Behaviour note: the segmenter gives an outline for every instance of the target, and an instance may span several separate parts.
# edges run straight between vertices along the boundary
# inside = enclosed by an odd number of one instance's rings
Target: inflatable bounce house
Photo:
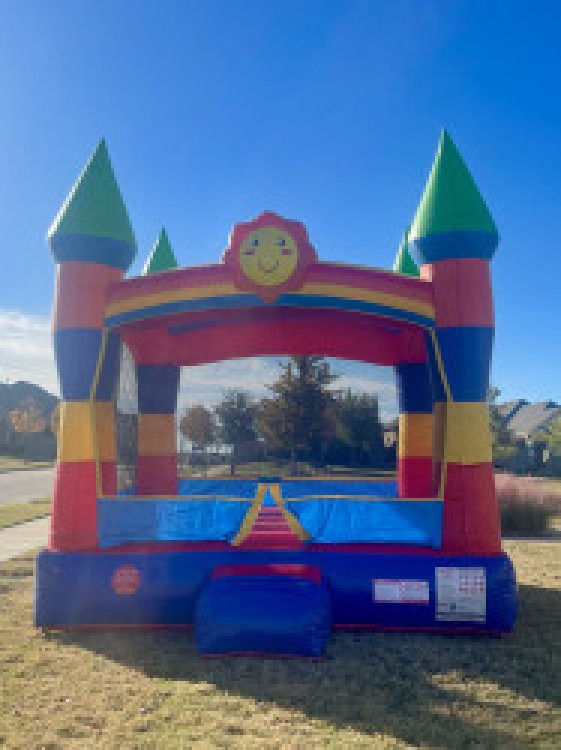
[[[38,555],[36,573],[36,624],[42,628],[109,627],[194,627],[199,652],[204,655],[247,653],[321,657],[332,628],[502,633],[512,630],[516,613],[516,586],[512,564],[501,548],[499,517],[493,479],[487,396],[494,323],[489,265],[498,243],[498,231],[472,177],[448,134],[444,131],[418,210],[391,272],[320,260],[303,224],[268,212],[234,227],[221,261],[205,266],[179,268],[165,232],[160,237],[140,277],[123,277],[137,251],[134,234],[103,141],[87,164],[49,230],[49,242],[57,264],[54,315],[54,345],[62,399],[49,548]],[[395,367],[400,410],[397,483],[327,478],[178,479],[176,415],[180,368],[239,357],[319,354]],[[123,491],[117,487],[115,408],[121,349],[125,345],[134,357],[138,395],[138,441],[135,485]]]

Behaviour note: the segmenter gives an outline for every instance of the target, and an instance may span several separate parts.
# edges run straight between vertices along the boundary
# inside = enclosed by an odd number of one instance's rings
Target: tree
[[[191,441],[196,448],[204,450],[213,443],[215,435],[215,425],[211,411],[204,406],[196,404],[187,409],[180,423],[180,431],[187,439]]]
[[[347,460],[356,465],[370,465],[380,460],[384,452],[383,429],[380,421],[378,400],[377,396],[365,393],[355,394],[349,389],[336,395],[333,407],[336,440],[334,447],[345,454]]]
[[[12,449],[13,445],[14,432],[10,418],[10,415],[8,411],[0,406],[0,450],[8,452]]]
[[[489,385],[487,397],[487,403],[489,411],[490,427],[492,436],[493,446],[495,448],[502,445],[513,445],[512,435],[507,426],[506,420],[499,408],[498,401],[501,391],[496,387]]]
[[[561,416],[552,421],[538,433],[536,433],[535,437],[544,441],[551,452],[557,455],[561,455]]]
[[[230,469],[232,475],[234,475],[239,449],[242,445],[256,441],[255,414],[255,408],[248,394],[242,391],[231,391],[226,394],[223,401],[214,409],[219,421],[218,435],[224,444],[232,446]]]
[[[183,417],[180,422],[180,431],[183,436],[192,442],[195,449],[206,452],[207,447],[213,443],[215,438],[215,425],[212,412],[203,405],[193,405],[187,409]]]
[[[48,426],[45,418],[32,397],[28,397],[24,399],[19,407],[10,411],[10,422],[15,432],[22,433],[37,433],[44,432]]]
[[[326,387],[336,379],[331,372],[329,364],[323,357],[307,355],[291,357],[286,365],[282,366],[281,376],[270,388],[273,394],[272,398],[262,400],[257,411],[257,422],[259,431],[269,444],[280,449],[286,448],[290,451],[292,473],[297,473],[297,461],[299,454],[305,453],[315,460],[322,457],[326,441],[332,429],[332,423],[330,410],[333,400],[333,395]]]

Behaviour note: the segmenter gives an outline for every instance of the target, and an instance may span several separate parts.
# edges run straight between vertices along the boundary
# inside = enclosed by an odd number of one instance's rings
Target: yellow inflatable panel
[[[138,422],[138,456],[168,456],[176,454],[176,436],[174,414],[140,414]]]
[[[61,402],[60,407],[58,442],[58,460],[64,462],[95,460],[93,413],[92,406],[89,401],[72,402]]]
[[[114,407],[112,402],[100,402],[79,401],[75,402],[61,402],[60,409],[58,440],[58,460],[64,462],[89,461],[98,459],[102,461],[110,461],[115,460],[116,452],[114,414]],[[97,436],[98,449],[95,448],[94,435]]]
[[[399,415],[399,435],[398,454],[400,458],[415,457],[431,457],[433,450],[433,414],[404,413]]]
[[[491,462],[492,458],[492,451],[488,409],[485,402],[450,402],[447,406],[446,445],[445,455],[448,462],[464,464],[471,464]]]

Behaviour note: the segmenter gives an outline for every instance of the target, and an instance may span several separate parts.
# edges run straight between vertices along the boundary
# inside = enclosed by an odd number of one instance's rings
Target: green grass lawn
[[[359,468],[329,465],[321,468],[316,468],[304,461],[298,461],[298,476],[306,477],[321,476],[329,476],[342,478],[346,477],[353,478],[370,477],[391,480],[395,478],[395,470],[389,470],[373,468]],[[285,462],[280,465],[272,461],[266,462],[253,462],[238,464],[236,468],[236,477],[241,478],[245,477],[276,476],[287,477],[291,476],[291,467],[289,462]],[[225,469],[224,474],[229,476],[229,464]]]
[[[10,527],[22,523],[49,515],[51,507],[51,500],[47,498],[22,503],[12,504],[0,506],[0,529]]]
[[[518,569],[521,609],[516,634],[502,639],[373,633],[335,635],[329,647],[329,659],[319,663],[244,658],[206,661],[197,658],[192,633],[123,631],[44,634],[31,628],[33,561],[30,555],[0,566],[0,683],[0,746],[8,748],[104,748],[303,748],[506,748],[561,748],[561,547],[554,543],[511,542],[506,545]]]
[[[16,458],[12,457],[0,456],[0,472],[30,469],[47,468],[53,466],[53,461],[29,461],[25,459]]]

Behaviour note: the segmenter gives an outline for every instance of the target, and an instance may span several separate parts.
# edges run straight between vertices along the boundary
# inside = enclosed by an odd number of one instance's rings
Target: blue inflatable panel
[[[194,622],[197,598],[217,565],[311,565],[318,568],[331,595],[333,626],[431,630],[458,632],[468,629],[480,632],[509,632],[513,627],[517,610],[517,595],[514,569],[507,555],[489,557],[418,554],[392,554],[363,551],[355,552],[304,548],[300,550],[271,550],[261,551],[234,549],[143,553],[69,553],[42,551],[36,561],[35,623],[40,627],[61,628],[85,625],[104,627],[113,625],[188,626]],[[454,585],[442,586],[442,575],[449,573],[454,576],[480,579],[480,589],[471,612],[459,606],[454,611]],[[458,591],[458,603],[463,602]]]
[[[62,400],[67,401],[83,401],[89,399],[91,390],[95,375],[102,338],[101,329],[92,329],[79,328],[75,329],[56,329],[53,335],[55,355],[59,374],[59,381]]]
[[[78,234],[55,234],[48,238],[50,247],[57,262],[72,261],[85,261],[118,268],[125,270],[129,267],[136,253],[136,247],[124,241],[108,237]]]
[[[283,479],[282,484],[282,495],[285,500],[311,497],[318,498],[341,497],[351,499],[355,496],[396,498],[397,494],[397,485],[395,481],[365,481],[358,480],[348,481],[333,479],[323,479],[301,480]]]
[[[266,655],[317,658],[322,657],[331,631],[331,615],[329,594],[324,586],[308,579],[285,576],[229,577],[213,580],[205,586],[197,603],[195,615],[195,631],[198,650],[201,655],[261,654]]]
[[[457,230],[431,233],[423,237],[412,238],[411,242],[416,252],[420,254],[421,264],[438,262],[439,260],[455,258],[479,258],[491,260],[499,240],[497,231],[473,230]]]
[[[433,407],[433,396],[428,367],[427,363],[407,363],[397,365],[395,369],[396,374],[399,409],[401,413],[432,413]]]
[[[120,499],[106,498],[98,499],[98,543],[103,548],[138,542],[231,540],[235,537],[251,504],[251,501],[214,499],[210,495],[208,499],[198,500],[163,498],[138,500],[133,498]]]
[[[441,545],[443,509],[443,502],[438,500],[363,500],[348,498],[340,499],[286,501],[285,506],[299,521],[315,543],[390,543],[429,546],[438,550]]]
[[[464,402],[476,402],[485,401],[488,392],[489,380],[489,364],[491,360],[494,331],[493,327],[474,327],[466,326],[462,327],[439,328],[436,332],[445,369],[453,400]]]
[[[146,414],[173,414],[176,408],[178,388],[179,388],[180,368],[175,365],[139,364],[137,368],[138,402],[139,413]]]

